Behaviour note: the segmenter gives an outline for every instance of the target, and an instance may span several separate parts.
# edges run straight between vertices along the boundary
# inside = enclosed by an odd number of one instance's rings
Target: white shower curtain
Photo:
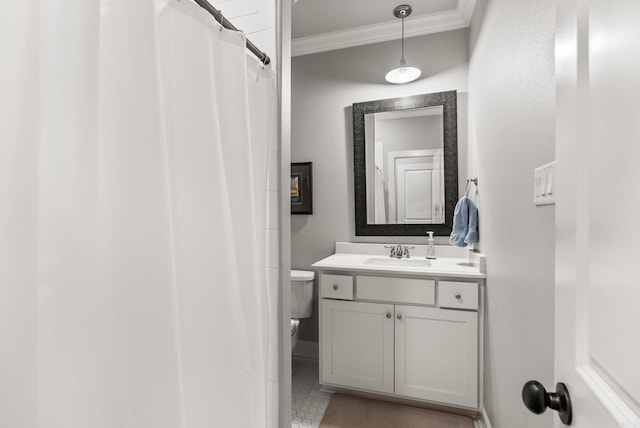
[[[0,426],[15,428],[163,428],[262,427],[266,420],[266,345],[265,248],[267,152],[274,143],[274,74],[245,51],[243,34],[222,30],[207,13],[188,1],[120,0],[50,2],[43,1],[3,2],[0,17]]]

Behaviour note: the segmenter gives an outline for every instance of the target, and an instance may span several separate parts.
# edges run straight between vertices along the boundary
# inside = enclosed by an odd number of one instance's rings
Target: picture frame
[[[298,163],[291,163],[291,184],[290,188],[291,202],[291,214],[313,214],[312,207],[312,162],[300,162]]]

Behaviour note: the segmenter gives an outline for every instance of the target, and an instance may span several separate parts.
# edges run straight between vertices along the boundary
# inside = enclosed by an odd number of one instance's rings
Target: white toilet
[[[291,270],[290,275],[291,297],[291,346],[292,352],[297,343],[298,331],[298,327],[301,319],[310,317],[312,313],[313,297],[313,286],[315,273],[312,271]]]

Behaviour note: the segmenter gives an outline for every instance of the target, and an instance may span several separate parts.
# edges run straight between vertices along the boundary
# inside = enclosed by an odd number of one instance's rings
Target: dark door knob
[[[556,392],[548,393],[542,384],[534,380],[531,380],[524,384],[522,391],[522,398],[524,403],[529,410],[536,414],[542,414],[548,407],[559,412],[560,420],[567,425],[571,425],[572,415],[572,410],[570,397],[567,387],[562,383],[556,383]]]

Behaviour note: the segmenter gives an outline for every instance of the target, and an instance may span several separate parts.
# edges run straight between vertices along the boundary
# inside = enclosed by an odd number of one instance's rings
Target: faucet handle
[[[390,257],[395,257],[397,253],[396,246],[394,245],[386,245],[383,247],[391,249],[390,250]]]
[[[416,247],[414,246],[410,246],[412,247],[406,246],[404,246],[402,254],[403,257],[409,258],[410,256],[409,249],[413,249]]]

